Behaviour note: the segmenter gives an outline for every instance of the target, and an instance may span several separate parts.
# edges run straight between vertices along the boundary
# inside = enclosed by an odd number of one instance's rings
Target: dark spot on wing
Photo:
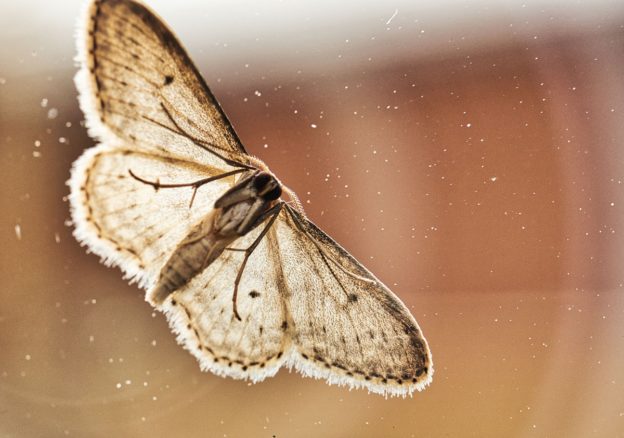
[[[404,333],[407,335],[418,335],[418,330],[414,327],[407,326],[405,327],[404,328]]]
[[[359,297],[355,294],[349,294],[348,297],[348,302],[353,303],[353,302],[357,302],[358,298]]]
[[[168,85],[172,83],[174,79],[174,77],[170,75],[166,75],[164,79],[164,85]]]
[[[257,291],[253,290],[249,292],[249,296],[252,298],[256,298],[260,296],[260,293]]]

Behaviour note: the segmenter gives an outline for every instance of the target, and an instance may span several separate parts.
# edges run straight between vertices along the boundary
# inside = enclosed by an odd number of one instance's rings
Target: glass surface
[[[390,399],[337,387],[281,370],[277,376],[255,385],[202,373],[193,357],[176,344],[164,318],[143,300],[144,293],[82,249],[71,235],[66,184],[72,162],[95,142],[86,135],[73,84],[74,26],[81,6],[76,0],[53,4],[35,0],[0,4],[0,212],[0,279],[0,434],[8,436],[384,436],[599,437],[624,435],[624,270],[622,266],[624,242],[624,8],[620,1],[462,2],[304,2],[150,2],[181,38],[251,153],[262,158],[279,178],[299,195],[310,218],[382,279],[411,309],[431,346],[436,370],[430,388],[407,399]]]

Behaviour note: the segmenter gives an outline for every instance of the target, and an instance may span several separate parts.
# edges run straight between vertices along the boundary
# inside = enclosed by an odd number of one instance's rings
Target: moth
[[[133,281],[146,290],[146,300],[165,314],[178,341],[198,359],[201,368],[222,376],[259,381],[273,375],[283,366],[334,384],[362,387],[383,395],[408,395],[429,385],[433,371],[430,351],[418,325],[403,303],[369,271],[307,218],[295,194],[280,182],[262,161],[249,155],[191,59],[167,26],[143,4],[132,0],[96,0],[88,3],[77,38],[79,70],[75,78],[88,132],[100,144],[85,150],[72,167],[69,196],[75,238],[110,266],[117,266]]]

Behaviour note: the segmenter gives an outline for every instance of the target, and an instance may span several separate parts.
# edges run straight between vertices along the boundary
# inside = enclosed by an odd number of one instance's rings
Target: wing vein
[[[151,85],[156,89],[158,89],[159,85],[151,79],[136,70],[132,69],[127,65],[120,63],[106,56],[99,54],[93,56],[97,59],[98,70],[103,68],[101,61],[104,61],[120,68],[121,69],[134,74],[138,77],[142,79],[146,82]],[[99,91],[105,91],[104,89]],[[101,48],[97,50],[102,50]],[[100,74],[98,71],[98,75]]]

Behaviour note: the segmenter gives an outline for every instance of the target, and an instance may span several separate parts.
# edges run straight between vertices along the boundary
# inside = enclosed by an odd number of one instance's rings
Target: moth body
[[[215,208],[192,228],[186,238],[181,241],[161,270],[158,281],[149,294],[149,300],[155,305],[161,305],[170,294],[184,286],[205,269],[222,254],[224,250],[238,238],[245,235],[256,227],[266,218],[266,214],[275,204],[281,193],[280,183],[269,172],[257,171],[243,178],[240,182],[224,193],[215,203]]]

